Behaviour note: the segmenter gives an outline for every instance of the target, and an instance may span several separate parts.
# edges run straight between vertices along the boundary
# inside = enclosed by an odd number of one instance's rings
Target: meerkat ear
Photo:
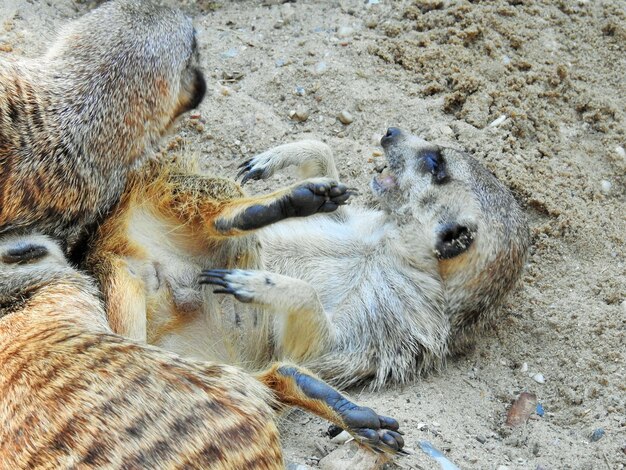
[[[47,247],[38,244],[27,242],[17,242],[6,250],[1,256],[2,262],[6,264],[25,264],[42,258],[48,255],[49,251]]]
[[[450,259],[459,255],[467,250],[471,245],[474,240],[474,231],[467,226],[454,222],[440,225],[436,232],[435,253],[439,259]]]

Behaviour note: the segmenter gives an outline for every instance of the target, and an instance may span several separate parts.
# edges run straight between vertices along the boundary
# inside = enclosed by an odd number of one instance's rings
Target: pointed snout
[[[382,147],[385,148],[390,145],[396,142],[402,134],[402,130],[396,127],[391,127],[387,129],[387,133],[382,137],[380,142]]]

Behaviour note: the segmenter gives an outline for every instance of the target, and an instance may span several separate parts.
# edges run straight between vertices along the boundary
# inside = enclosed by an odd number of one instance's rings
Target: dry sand
[[[232,177],[241,159],[274,145],[306,136],[320,137],[334,147],[343,180],[363,189],[359,203],[367,203],[367,184],[379,159],[375,139],[390,125],[397,125],[436,141],[468,150],[512,189],[532,221],[533,247],[521,285],[503,310],[500,324],[483,336],[474,351],[449,361],[445,370],[405,388],[375,393],[351,391],[359,401],[400,419],[409,446],[418,452],[395,462],[401,468],[437,468],[437,464],[418,449],[418,441],[428,439],[462,469],[495,469],[501,466],[512,469],[620,469],[626,467],[626,271],[625,216],[626,1],[500,0],[486,2],[457,0],[280,2],[276,1],[184,1],[182,6],[195,18],[210,91],[196,119],[184,118],[172,145],[199,156],[209,170]],[[0,57],[15,55],[34,56],[42,50],[59,24],[87,10],[92,5],[68,0],[0,0]],[[287,456],[293,461],[314,466],[323,453],[336,447],[323,436],[327,423],[296,412],[283,425]],[[522,390],[536,394],[546,413],[542,418],[534,414],[525,425],[510,430],[503,425],[508,407]],[[252,185],[254,191],[264,191],[287,181],[284,177]],[[338,121],[337,115],[345,109],[355,120],[347,126]],[[289,118],[293,111],[309,117],[304,123]],[[531,376],[541,373],[546,383],[537,383]]]

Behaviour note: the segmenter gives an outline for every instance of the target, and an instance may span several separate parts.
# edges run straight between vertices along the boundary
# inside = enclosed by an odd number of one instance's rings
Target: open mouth
[[[385,167],[381,172],[372,179],[372,188],[377,192],[384,192],[392,190],[397,187],[397,181],[395,175],[392,174],[388,167]]]

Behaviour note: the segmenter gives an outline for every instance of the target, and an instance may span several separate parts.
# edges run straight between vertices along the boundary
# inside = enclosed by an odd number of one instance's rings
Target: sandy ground
[[[177,131],[175,145],[200,157],[209,171],[232,176],[241,159],[274,145],[308,135],[324,139],[336,150],[343,180],[363,189],[358,203],[367,203],[367,184],[380,158],[376,140],[390,124],[403,127],[440,143],[462,147],[479,159],[513,190],[532,222],[533,247],[521,285],[503,310],[500,324],[481,338],[474,351],[449,361],[446,369],[405,388],[374,393],[351,391],[359,401],[400,419],[408,445],[417,453],[398,459],[390,468],[437,468],[437,464],[419,450],[418,441],[428,439],[461,469],[620,469],[626,467],[626,274],[625,213],[626,1],[498,0],[487,2],[455,0],[388,1],[248,1],[183,1],[183,7],[195,18],[210,91],[195,120],[187,116]],[[0,0],[0,56],[20,55],[37,56],[60,24],[92,7],[89,2]],[[327,423],[296,412],[284,420],[284,440],[289,460],[315,467],[323,454],[338,447],[323,436]],[[512,429],[503,426],[508,407],[521,391],[534,392],[545,411],[544,417],[533,414],[525,425]],[[285,182],[284,178],[252,185],[254,191],[265,191]],[[349,112],[354,122],[346,126],[336,119],[341,111]],[[544,384],[532,379],[542,373]]]

